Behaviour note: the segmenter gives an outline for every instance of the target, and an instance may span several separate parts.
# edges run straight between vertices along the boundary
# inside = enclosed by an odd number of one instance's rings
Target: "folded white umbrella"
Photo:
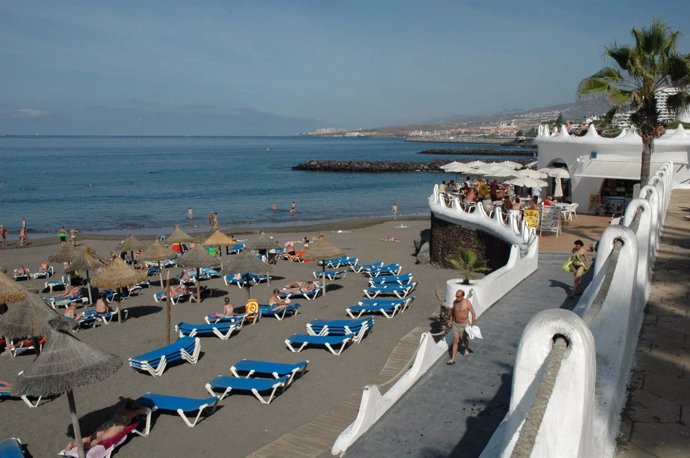
[[[566,179],[570,178],[570,174],[566,169],[558,167],[548,167],[537,170],[540,172],[546,173],[548,176],[556,178]]]

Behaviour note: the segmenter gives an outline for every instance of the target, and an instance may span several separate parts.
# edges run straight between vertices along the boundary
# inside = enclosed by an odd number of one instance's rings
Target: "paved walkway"
[[[690,217],[690,190],[677,190],[673,193],[654,269],[653,281],[635,357],[635,367],[631,378],[629,399],[625,409],[619,439],[618,456],[633,457],[686,457],[690,455],[690,343],[690,317],[688,313],[690,306],[690,262],[690,222],[683,217]]]
[[[570,309],[574,308],[575,300],[567,299],[567,293],[572,282],[572,275],[559,269],[566,258],[565,254],[541,253],[538,270],[482,315],[477,322],[484,336],[483,340],[472,342],[473,352],[468,358],[460,357],[457,364],[450,366],[445,365],[448,358],[443,357],[389,412],[380,422],[348,450],[346,456],[351,457],[402,455],[428,457],[444,456],[465,457],[478,456],[505,415],[509,404],[516,350],[524,327],[535,314],[544,309],[560,307]]]

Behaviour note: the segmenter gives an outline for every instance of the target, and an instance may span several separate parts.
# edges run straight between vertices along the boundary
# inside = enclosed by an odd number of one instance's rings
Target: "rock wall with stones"
[[[510,253],[510,246],[507,242],[481,231],[467,228],[436,218],[432,212],[431,219],[431,232],[430,251],[431,263],[444,268],[452,268],[447,258],[459,258],[461,248],[470,249],[476,252],[480,260],[485,260],[492,271],[502,267],[507,263]]]

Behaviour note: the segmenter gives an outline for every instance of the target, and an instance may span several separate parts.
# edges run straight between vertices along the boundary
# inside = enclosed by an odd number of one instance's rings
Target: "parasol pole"
[[[172,314],[171,311],[171,303],[170,292],[171,294],[170,285],[170,273],[168,270],[166,278],[166,285],[164,290],[166,291],[166,342],[167,345],[170,345],[171,341],[170,337],[171,331]]]
[[[117,307],[118,323],[122,323],[121,314],[121,304],[122,288],[118,288],[120,289],[116,290],[117,294],[117,303],[118,303]]]
[[[200,269],[201,268],[197,267],[197,275],[196,279],[197,293],[197,302],[199,303],[201,302],[200,287]]]
[[[162,291],[165,291],[162,274],[162,269],[161,262],[159,259],[158,261],[159,276],[160,282],[160,286]]]
[[[81,433],[79,423],[76,412],[76,407],[75,400],[73,395],[73,391],[71,389],[67,391],[68,404],[69,402],[70,415],[73,427],[77,449],[78,455],[79,458],[85,458],[85,456]]]
[[[90,282],[89,270],[86,270],[87,284],[88,294],[89,300],[89,304],[93,304],[92,294]]]

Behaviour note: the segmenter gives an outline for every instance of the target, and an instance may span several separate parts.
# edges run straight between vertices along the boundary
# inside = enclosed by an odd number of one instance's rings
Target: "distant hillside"
[[[458,115],[436,122],[421,122],[417,124],[393,126],[371,129],[383,133],[389,132],[393,133],[405,130],[425,130],[446,129],[460,126],[494,124],[504,121],[515,120],[518,125],[531,125],[535,126],[541,122],[553,120],[561,113],[564,119],[571,119],[576,122],[588,116],[605,113],[611,108],[604,100],[585,100],[539,108],[506,110],[502,112],[489,115]]]

